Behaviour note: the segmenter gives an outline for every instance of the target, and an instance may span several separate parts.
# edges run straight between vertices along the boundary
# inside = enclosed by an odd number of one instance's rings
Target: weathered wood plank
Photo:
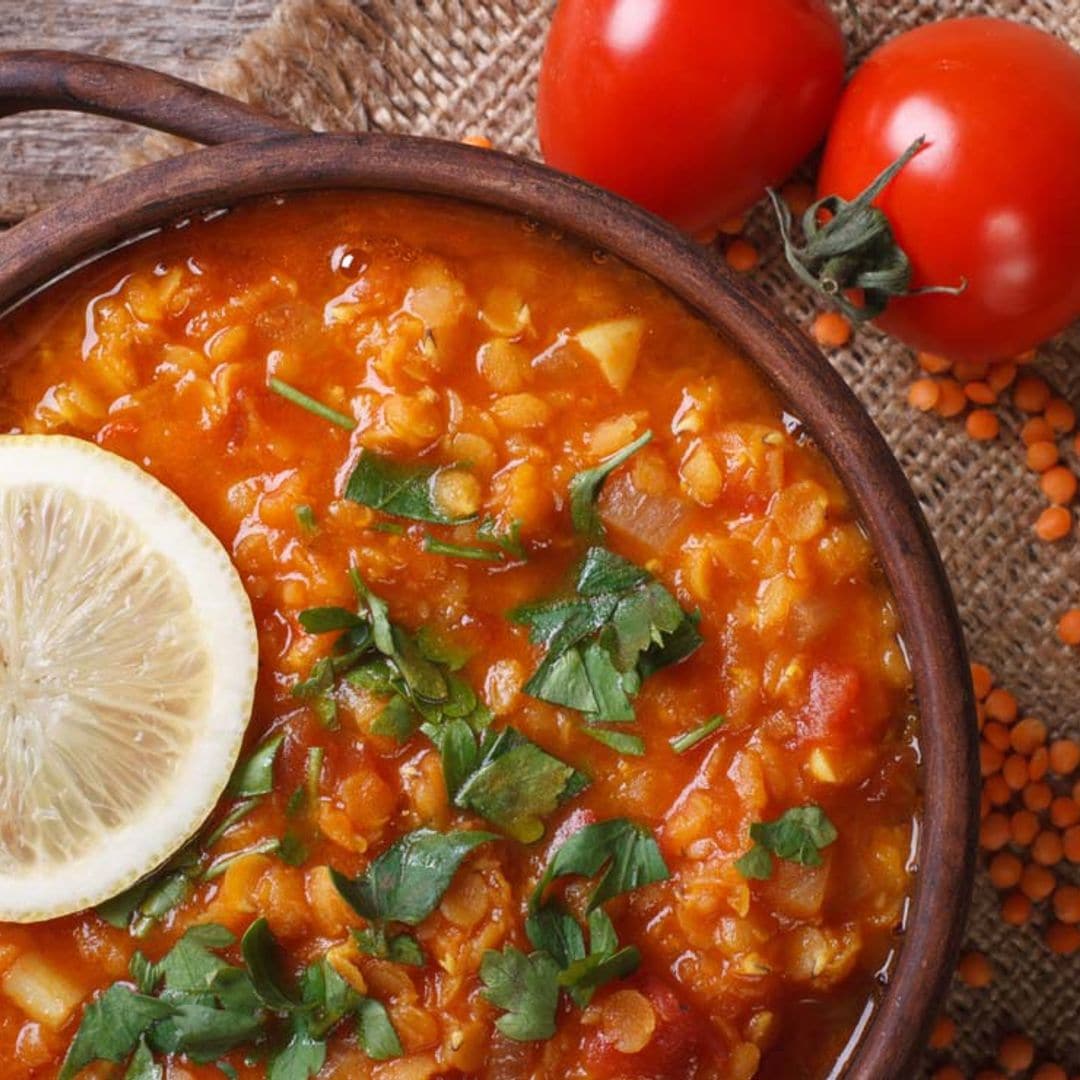
[[[5,4],[0,31],[0,49],[47,48],[86,51],[144,64],[197,80],[201,69],[226,55],[246,33],[260,25],[269,16],[274,0],[40,0]],[[113,172],[122,143],[136,137],[122,124],[89,117],[45,111],[0,121],[0,222],[13,222],[40,207],[76,192],[93,180]]]

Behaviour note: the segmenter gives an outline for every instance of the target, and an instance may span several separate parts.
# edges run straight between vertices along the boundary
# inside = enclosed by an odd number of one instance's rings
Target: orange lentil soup
[[[518,219],[449,202],[385,194],[324,193],[253,202],[171,228],[104,257],[47,289],[0,323],[0,431],[78,435],[139,464],[177,493],[223,542],[240,570],[257,619],[262,667],[245,753],[257,752],[273,783],[252,798],[226,795],[189,856],[157,872],[134,901],[36,925],[0,925],[0,1070],[6,1080],[56,1076],[88,1009],[114,983],[168,999],[131,957],[160,961],[194,925],[215,924],[200,955],[251,984],[238,941],[254,923],[275,942],[287,998],[315,970],[348,1000],[337,1012],[320,997],[317,1012],[262,999],[253,1030],[185,1042],[143,1022],[140,1062],[163,1064],[165,1077],[510,1078],[822,1078],[829,1074],[887,976],[909,889],[918,774],[911,688],[894,607],[869,543],[833,470],[756,371],[679,302],[643,275]],[[78,1074],[98,1078],[123,1075],[134,1041]],[[308,1065],[282,1056],[288,1039],[307,1041]]]

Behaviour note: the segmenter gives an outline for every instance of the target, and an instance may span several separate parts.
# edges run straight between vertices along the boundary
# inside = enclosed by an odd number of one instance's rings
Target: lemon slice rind
[[[107,658],[110,626],[122,627],[129,661],[107,694],[95,689],[92,704],[66,714],[64,706],[39,706],[50,734],[33,744],[54,747],[37,768],[25,771],[43,785],[60,775],[70,780],[55,792],[24,782],[18,790],[53,797],[45,816],[61,814],[66,803],[94,810],[89,822],[52,823],[53,850],[60,844],[54,837],[83,834],[75,857],[59,858],[37,851],[25,862],[0,860],[0,921],[32,922],[80,911],[120,893],[162,863],[196,832],[220,798],[235,764],[251,712],[258,664],[257,636],[250,603],[233,563],[216,537],[168,488],[132,463],[84,441],[66,436],[0,435],[0,499],[36,500],[42,492],[72,514],[83,512],[87,521],[111,515],[132,542],[114,572],[142,587],[131,563],[141,554],[147,559],[146,588],[164,571],[169,575],[167,596],[188,598],[188,609],[155,621],[157,593],[141,610],[149,642],[144,664],[131,664],[132,636],[141,626],[111,622],[87,643]],[[145,694],[166,692],[153,686],[155,647],[168,646],[174,622],[186,636],[194,626],[203,639],[192,650],[202,661],[200,689],[182,697],[183,664],[171,697],[187,708],[197,699],[199,715],[190,716],[152,707],[124,710],[124,685]],[[149,787],[136,812],[130,804],[122,813],[108,803],[124,791],[103,782],[100,791],[87,790],[83,769],[97,779],[108,776],[111,759],[126,761],[129,778],[136,745],[162,743],[162,731],[175,740],[184,735],[187,724],[188,745],[171,745],[151,760],[167,772],[142,778]],[[12,575],[25,572],[35,552],[22,547],[11,522],[4,520],[0,504],[0,564],[0,597],[41,595],[41,582],[17,591]],[[19,716],[9,708],[8,719],[0,708],[0,768],[13,776],[29,757],[12,729]],[[70,599],[73,619],[94,607],[93,583],[84,582]],[[14,819],[0,776],[0,829],[28,828]],[[87,752],[100,706],[100,757]],[[65,570],[78,565],[75,551],[53,553]],[[64,656],[57,656],[56,685],[63,685]],[[109,713],[129,725],[120,733],[110,727]],[[0,640],[0,682],[4,677],[4,644]],[[17,764],[10,761],[16,747],[24,750]],[[138,731],[128,730],[138,712]]]

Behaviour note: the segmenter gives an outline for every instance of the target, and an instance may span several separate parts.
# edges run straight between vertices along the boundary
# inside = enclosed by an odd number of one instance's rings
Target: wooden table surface
[[[263,24],[273,7],[273,0],[4,0],[0,5],[0,49],[39,48],[81,50],[133,61],[199,81],[199,73],[229,52],[245,34]],[[122,143],[135,137],[125,125],[96,118],[49,111],[0,120],[0,227],[15,222],[33,210],[80,190],[90,181],[113,173]]]

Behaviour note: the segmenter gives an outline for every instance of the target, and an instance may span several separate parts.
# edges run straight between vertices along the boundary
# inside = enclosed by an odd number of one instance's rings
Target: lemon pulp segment
[[[61,436],[1,436],[0,441],[0,920],[30,921],[76,911],[114,895],[157,866],[192,835],[216,804],[235,762],[252,707],[258,645],[250,605],[235,569],[218,541],[167,488],[131,463],[79,440]]]

